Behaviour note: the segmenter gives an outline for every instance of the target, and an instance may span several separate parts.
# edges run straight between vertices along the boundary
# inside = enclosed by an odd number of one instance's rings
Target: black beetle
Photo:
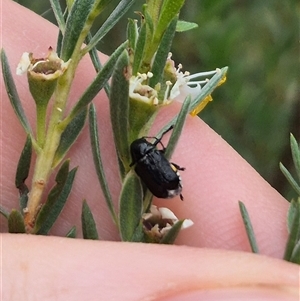
[[[145,185],[153,195],[159,198],[171,198],[179,194],[182,201],[183,197],[181,193],[182,189],[181,179],[178,171],[186,169],[168,161],[164,155],[165,148],[161,141],[162,137],[174,127],[172,126],[162,134],[160,138],[152,137],[143,137],[133,141],[131,144],[130,149],[132,160],[131,166],[135,165],[135,171]],[[152,143],[148,142],[145,138],[154,138],[156,142]],[[155,147],[159,144],[162,146],[162,150],[159,150]]]

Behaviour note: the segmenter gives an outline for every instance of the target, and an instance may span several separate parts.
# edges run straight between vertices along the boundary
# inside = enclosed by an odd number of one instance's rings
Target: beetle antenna
[[[174,125],[171,125],[169,128],[162,133],[160,138],[153,137],[157,140],[152,144],[155,146],[159,143],[164,147],[162,148],[165,148],[161,142],[161,140],[165,134],[174,128]]]
[[[174,128],[174,125],[171,125],[168,129],[163,132],[160,139],[162,139],[163,136],[168,132]]]

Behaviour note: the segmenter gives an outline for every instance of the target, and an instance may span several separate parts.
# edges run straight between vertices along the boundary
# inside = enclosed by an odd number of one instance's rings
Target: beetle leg
[[[186,169],[184,167],[180,167],[180,166],[172,162],[169,162],[178,170],[184,171]]]

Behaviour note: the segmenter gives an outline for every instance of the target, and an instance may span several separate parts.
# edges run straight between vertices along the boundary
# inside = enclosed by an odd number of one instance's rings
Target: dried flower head
[[[47,56],[44,58],[34,58],[32,53],[24,52],[17,67],[16,71],[17,75],[21,75],[27,72],[31,74],[31,76],[38,77],[45,80],[50,80],[54,78],[57,78],[63,74],[68,67],[70,60],[67,62],[65,62],[59,58],[56,52],[50,47],[49,47]]]
[[[21,75],[27,72],[27,74],[30,91],[36,103],[36,104],[40,104],[47,105],[47,104],[55,89],[58,78],[64,74],[70,63],[70,59],[67,63],[60,59],[55,51],[53,51],[52,47],[49,47],[48,53],[45,58],[34,58],[32,53],[24,52],[17,67],[16,71],[17,75]]]

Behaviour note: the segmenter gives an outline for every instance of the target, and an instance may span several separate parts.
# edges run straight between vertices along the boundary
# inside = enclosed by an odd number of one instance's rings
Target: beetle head
[[[149,142],[144,138],[140,138],[132,142],[130,148],[131,155],[132,159],[132,163],[129,165],[131,166],[140,161],[147,153],[155,148],[155,146]]]

